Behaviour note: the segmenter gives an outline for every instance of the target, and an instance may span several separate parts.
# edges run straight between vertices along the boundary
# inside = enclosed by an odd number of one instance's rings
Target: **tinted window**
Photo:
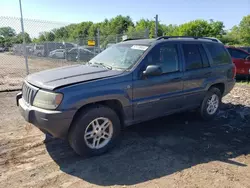
[[[240,47],[240,49],[242,49],[247,52],[250,52],[250,47]]]
[[[199,48],[203,63],[203,67],[208,67],[209,65],[209,61],[206,53],[202,45],[199,45]]]
[[[152,49],[149,53],[146,58],[147,58],[148,65],[150,65],[155,64],[161,66],[163,73],[166,73],[179,71],[178,55],[177,50],[177,45],[173,44],[160,44],[162,45],[158,45]]]
[[[228,50],[232,57],[235,58],[240,59],[244,59],[249,55],[247,53],[243,52],[240,50],[229,48]]]
[[[202,68],[202,60],[199,50],[199,46],[195,44],[183,44],[183,49],[185,61],[186,70],[190,70],[195,69]]]
[[[218,44],[214,44],[210,43],[212,44],[206,44],[206,46],[208,50],[209,51],[213,61],[212,64],[218,65],[220,64],[224,64],[231,63],[231,59],[227,52],[223,46]]]

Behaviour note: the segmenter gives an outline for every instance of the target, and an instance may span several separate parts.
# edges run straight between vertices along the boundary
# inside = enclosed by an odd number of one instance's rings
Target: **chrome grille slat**
[[[38,88],[36,88],[25,82],[24,82],[22,90],[22,96],[25,101],[29,104],[32,104],[34,98],[36,93],[38,90]]]

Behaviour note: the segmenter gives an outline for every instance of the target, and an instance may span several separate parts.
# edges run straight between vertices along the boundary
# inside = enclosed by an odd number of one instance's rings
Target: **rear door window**
[[[197,44],[183,44],[182,46],[184,54],[185,62],[185,64],[186,70],[190,70],[202,68],[203,67],[203,63],[201,53],[200,55],[199,45]]]
[[[209,67],[209,62],[206,51],[205,51],[203,46],[200,44],[199,43],[199,48],[203,63],[203,67]]]
[[[210,44],[205,44],[205,45],[209,52],[212,58],[213,62],[210,64],[215,65],[227,64],[231,63],[231,58],[228,54],[226,50],[223,45],[212,43],[208,43]]]

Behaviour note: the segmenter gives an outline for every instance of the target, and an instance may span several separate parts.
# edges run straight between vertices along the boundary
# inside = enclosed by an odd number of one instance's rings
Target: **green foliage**
[[[0,46],[3,46],[10,47],[14,44],[19,44],[23,43],[23,37],[22,33],[16,34],[16,32],[13,28],[9,27],[4,27],[0,28]],[[31,39],[28,33],[24,32],[26,43],[31,43]]]
[[[21,33],[19,33],[15,38],[13,42],[19,44],[23,43],[23,34]],[[28,33],[24,32],[26,33],[24,33],[25,41],[27,44],[32,42],[30,37]]]
[[[206,37],[212,37],[221,38],[224,33],[223,27],[224,28],[223,22],[218,21],[214,22],[213,20],[210,20],[210,22],[203,20],[195,20],[183,24],[173,30],[174,33],[179,35],[180,36],[187,36]]]
[[[40,33],[38,37],[33,39],[32,42],[36,43],[48,41],[67,42],[74,42],[80,45],[86,45],[88,40],[97,40],[97,34],[98,28],[100,33],[100,43],[103,47],[109,43],[121,42],[122,38],[122,35],[126,34],[131,38],[142,38],[144,37],[155,38],[155,20],[141,19],[134,24],[129,16],[119,15],[110,19],[106,19],[102,22],[98,23],[88,22],[82,22],[78,24],[71,24],[64,27],[54,29],[51,31]],[[199,19],[195,20],[179,25],[169,24],[168,26],[161,23],[158,24],[158,36],[166,35],[167,36],[182,36],[213,37],[217,38],[226,44],[233,45],[250,45],[250,15],[246,15],[241,21],[239,25],[235,26],[230,31],[225,31],[223,22],[211,20],[208,21]],[[0,30],[0,45],[6,45],[10,46],[14,43],[22,43],[22,36],[19,32],[18,36],[12,27],[2,27]],[[31,42],[29,35],[25,32],[25,39],[27,43]]]
[[[0,36],[7,37],[14,37],[16,34],[15,30],[13,28],[9,27],[3,27],[1,28],[0,29]]]
[[[168,25],[164,27],[163,28],[164,35],[169,36],[178,36],[179,32],[178,28],[179,29],[180,28],[176,25],[171,24],[169,25]]]
[[[240,22],[238,30],[241,37],[241,42],[244,44],[250,45],[250,15],[243,17],[242,21]]]

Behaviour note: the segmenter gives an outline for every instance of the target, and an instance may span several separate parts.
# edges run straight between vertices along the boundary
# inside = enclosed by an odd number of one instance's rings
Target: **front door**
[[[161,116],[171,112],[181,107],[182,97],[183,82],[182,77],[181,65],[179,55],[179,48],[177,44],[165,43],[161,43],[154,47],[147,55],[141,63],[142,67],[135,74],[133,84],[133,99],[134,121],[140,121]],[[141,73],[145,70],[148,65],[159,65],[164,73],[157,76],[152,76],[144,77]]]

